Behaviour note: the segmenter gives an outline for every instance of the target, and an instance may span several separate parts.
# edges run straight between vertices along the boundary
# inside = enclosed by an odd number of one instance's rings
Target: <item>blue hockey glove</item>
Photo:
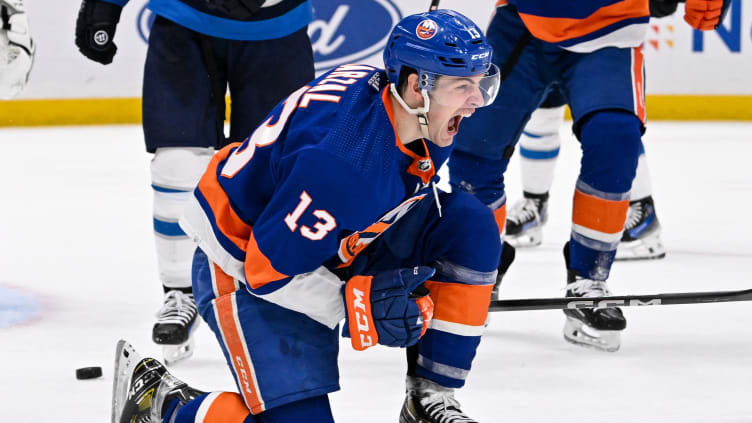
[[[362,350],[377,344],[396,347],[404,347],[414,345],[428,328],[433,315],[433,304],[427,288],[422,284],[436,272],[433,268],[422,266],[418,267],[385,271],[373,276],[354,276],[343,286],[346,311],[346,320],[343,330],[343,337],[351,337],[353,349]]]
[[[95,0],[82,0],[76,24],[75,35],[75,44],[83,55],[94,61],[104,64],[111,63],[116,52],[117,48],[113,40],[122,9],[119,5],[107,2]]]

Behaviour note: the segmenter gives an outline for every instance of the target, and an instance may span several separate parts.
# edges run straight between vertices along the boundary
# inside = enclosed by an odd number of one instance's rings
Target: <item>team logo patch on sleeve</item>
[[[416,35],[421,39],[427,40],[433,37],[437,32],[438,26],[433,20],[429,19],[425,19],[419,23],[416,29]]]

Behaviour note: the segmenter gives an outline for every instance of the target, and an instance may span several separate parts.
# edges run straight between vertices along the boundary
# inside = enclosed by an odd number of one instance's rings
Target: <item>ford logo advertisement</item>
[[[312,43],[316,70],[322,71],[344,63],[355,63],[383,50],[390,32],[402,17],[398,8],[389,0],[351,0],[347,1],[319,0],[312,0],[314,11],[314,20],[309,26],[309,34]]]
[[[308,32],[312,43],[316,71],[320,72],[344,63],[355,63],[381,51],[384,47],[391,30],[402,17],[399,8],[390,0],[310,0],[314,10],[314,19],[309,25]],[[138,31],[141,38],[146,42],[155,16],[145,5],[139,12],[137,22]]]

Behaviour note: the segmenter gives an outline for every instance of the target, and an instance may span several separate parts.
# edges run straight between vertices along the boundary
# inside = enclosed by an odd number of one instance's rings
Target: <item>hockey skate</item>
[[[609,307],[607,308],[586,308],[564,309],[566,320],[563,332],[565,339],[570,343],[609,352],[616,352],[620,347],[620,332],[626,328],[626,321],[619,307]],[[581,297],[585,298],[607,296],[611,295],[607,285],[606,281],[592,280],[579,277],[574,271],[568,269],[568,281],[566,293],[566,297]]]
[[[185,293],[179,290],[170,290],[165,293],[162,307],[157,314],[157,321],[153,328],[152,335],[153,341],[163,347],[163,354],[165,363],[170,365],[192,356],[194,349],[194,342],[191,335],[198,326],[197,309],[193,294]]]
[[[547,220],[547,209],[548,193],[540,194],[532,194],[525,192],[524,198],[518,201],[511,209],[507,218],[505,236],[506,241],[515,247],[533,247],[542,244],[542,228]]]
[[[665,257],[666,253],[660,237],[660,225],[656,214],[652,197],[649,196],[640,200],[630,202],[625,227],[621,241],[618,246],[615,259],[620,261],[633,260],[660,259]]]
[[[153,358],[142,358],[128,342],[121,340],[117,342],[113,382],[111,423],[161,423],[164,413],[175,400],[183,404],[204,393],[190,387],[170,374],[163,365]]]
[[[424,378],[407,376],[407,395],[400,413],[399,423],[478,423],[463,413],[458,402],[454,397],[454,389],[445,387]]]

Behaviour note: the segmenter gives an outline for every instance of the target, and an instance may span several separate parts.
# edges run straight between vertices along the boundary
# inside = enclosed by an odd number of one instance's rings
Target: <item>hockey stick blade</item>
[[[577,297],[494,300],[490,302],[489,312],[543,310],[589,308],[668,305],[714,303],[723,302],[752,301],[752,288],[747,290],[702,292],[675,293],[661,294],[594,297]]]

